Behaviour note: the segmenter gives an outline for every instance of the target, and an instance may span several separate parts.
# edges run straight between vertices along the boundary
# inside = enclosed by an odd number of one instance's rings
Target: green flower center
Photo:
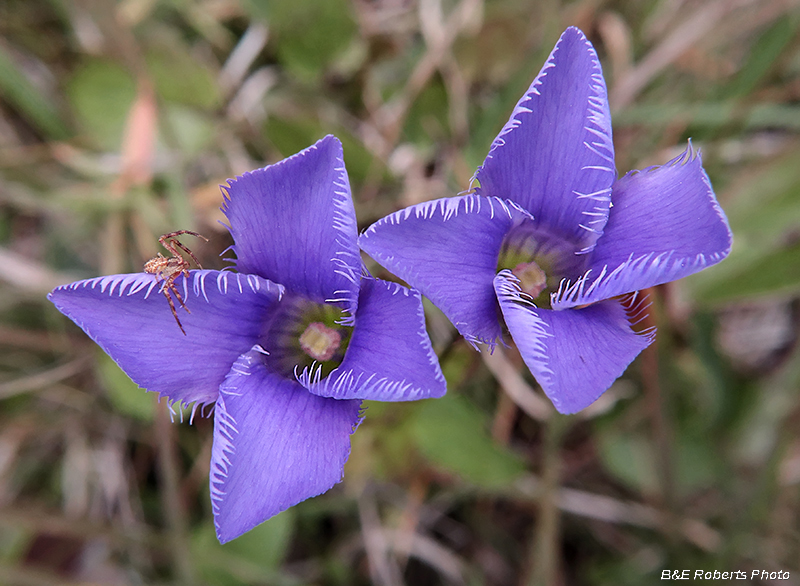
[[[334,305],[313,302],[301,297],[289,298],[285,296],[279,309],[267,325],[261,344],[267,352],[266,361],[271,368],[281,375],[292,378],[307,371],[311,375],[323,378],[340,365],[347,349],[352,333],[352,327],[340,325],[345,313]]]
[[[520,280],[520,286],[522,291],[530,295],[531,297],[536,298],[547,288],[547,278],[545,272],[538,266],[536,262],[532,261],[531,262],[518,264],[511,272]]]
[[[557,290],[562,278],[580,275],[584,269],[587,258],[583,255],[576,255],[577,246],[569,241],[555,235],[532,222],[526,220],[508,232],[502,243],[498,257],[497,271],[508,269],[519,279],[521,290],[532,298],[537,307],[551,309],[551,294]]]

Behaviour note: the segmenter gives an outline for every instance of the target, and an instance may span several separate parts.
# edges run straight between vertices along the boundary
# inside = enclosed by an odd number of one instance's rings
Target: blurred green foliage
[[[525,469],[522,459],[494,443],[487,432],[488,424],[486,415],[464,398],[452,394],[439,400],[425,401],[414,417],[411,432],[424,457],[443,471],[454,473],[466,481],[486,489],[496,489],[510,485],[524,473]]]
[[[518,585],[555,575],[554,584],[650,584],[665,570],[782,570],[800,573],[800,353],[797,342],[800,316],[800,11],[790,2],[671,1],[393,0],[6,0],[0,4],[0,567],[0,584],[455,584]],[[410,404],[368,404],[340,487],[281,514],[224,547],[215,539],[207,485],[213,412],[172,407],[175,426],[166,421],[168,405],[140,389],[44,298],[52,287],[81,277],[136,270],[156,252],[159,233],[192,228],[214,238],[195,250],[207,269],[226,266],[217,256],[231,244],[219,211],[224,180],[295,153],[331,132],[342,140],[360,228],[404,206],[466,190],[473,173],[564,27],[581,26],[597,47],[610,89],[618,172],[664,163],[680,153],[692,137],[736,237],[731,257],[712,269],[651,291],[651,325],[659,326],[658,342],[633,364],[597,406],[566,421],[560,442],[502,391],[508,381],[496,377],[435,309],[427,306],[429,329],[449,384],[447,398]],[[506,359],[535,385],[511,348]],[[541,556],[541,541],[553,543],[553,555]],[[365,257],[370,272],[392,277]]]
[[[136,86],[135,81],[127,70],[119,64],[106,60],[90,58],[82,62],[74,71],[66,84],[65,90],[77,127],[81,129],[83,135],[95,148],[118,149],[121,142],[128,113],[136,96]]]

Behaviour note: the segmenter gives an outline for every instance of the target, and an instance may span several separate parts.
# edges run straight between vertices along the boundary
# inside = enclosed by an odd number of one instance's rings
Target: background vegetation
[[[656,584],[664,570],[791,571],[787,584],[800,584],[800,188],[800,12],[797,0],[237,0],[1,0],[0,13],[0,584],[419,585]],[[371,404],[357,433],[343,483],[326,495],[305,502],[224,547],[215,542],[207,485],[213,422],[172,423],[166,406],[137,388],[88,338],[44,299],[51,287],[80,278],[138,270],[157,250],[157,236],[176,229],[194,229],[213,238],[195,249],[206,268],[220,268],[230,237],[220,224],[220,182],[290,155],[330,132],[342,138],[361,229],[399,207],[463,191],[516,102],[567,25],[579,25],[596,44],[611,92],[618,171],[666,162],[694,139],[736,236],[731,258],[703,274],[649,291],[658,339],[596,405],[575,417],[556,417],[511,349],[488,357],[468,347],[436,309],[427,306],[429,329],[450,385],[446,399],[408,404]]]

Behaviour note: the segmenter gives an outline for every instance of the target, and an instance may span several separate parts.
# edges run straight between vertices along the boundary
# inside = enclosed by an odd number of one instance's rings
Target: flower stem
[[[677,508],[672,447],[673,440],[672,431],[660,387],[659,378],[658,341],[657,340],[642,352],[642,378],[647,408],[651,419],[656,453],[656,461],[659,475],[661,506],[665,513],[663,521],[664,531],[671,540],[677,540],[679,532],[679,525],[677,519]],[[656,321],[651,313],[643,323],[648,327],[655,327]],[[658,290],[654,288],[647,291],[653,300],[658,301]]]
[[[160,495],[167,525],[169,543],[179,584],[195,584],[192,568],[187,533],[186,514],[183,501],[180,494],[180,483],[177,458],[174,427],[166,409],[156,409],[155,425],[157,438],[158,461],[160,480]]]
[[[528,586],[551,586],[558,583],[558,577],[560,573],[560,510],[558,504],[559,485],[561,472],[561,462],[560,449],[562,439],[569,426],[569,418],[554,413],[544,424],[543,454],[541,478],[542,482],[542,490],[539,497],[538,516],[535,528],[529,557],[530,561],[527,578],[524,583]]]

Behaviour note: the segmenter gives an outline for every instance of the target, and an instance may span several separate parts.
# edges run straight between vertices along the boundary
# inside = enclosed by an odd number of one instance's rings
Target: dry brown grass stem
[[[636,526],[656,530],[664,530],[664,515],[653,507],[639,503],[621,500],[612,497],[569,488],[561,487],[558,491],[558,506],[564,512],[583,517],[615,524]],[[722,543],[722,536],[715,530],[700,520],[685,518],[677,519],[677,525],[681,538],[705,551],[712,552],[718,551]],[[516,483],[514,488],[520,491],[527,498],[537,500],[542,489],[541,479],[533,475],[528,475]]]
[[[402,586],[403,580],[397,562],[390,554],[389,542],[383,529],[376,501],[367,487],[358,499],[358,508],[364,547],[367,555],[370,576],[372,583],[381,586]]]
[[[754,2],[756,0],[716,0],[704,4],[687,16],[685,20],[670,33],[641,60],[618,78],[609,96],[612,112],[621,110],[632,103],[644,88],[666,68],[680,57],[686,51],[711,31],[728,15],[733,11]]]
[[[481,352],[484,362],[500,384],[503,389],[520,408],[533,419],[539,421],[547,421],[555,411],[551,405],[527,383],[517,369],[508,359],[502,349],[498,346],[493,351],[483,348]]]
[[[90,356],[83,356],[69,362],[32,375],[24,376],[5,383],[0,384],[0,400],[24,393],[46,388],[50,387],[62,381],[79,373],[88,367],[90,360]]]
[[[180,477],[174,426],[167,411],[163,409],[156,409],[155,431],[157,438],[158,459],[161,487],[160,495],[168,530],[168,536],[174,569],[182,584],[195,584],[193,567],[190,554],[185,506],[180,491]]]
[[[420,28],[427,45],[427,51],[417,63],[405,85],[404,90],[390,101],[382,105],[374,118],[382,136],[384,145],[389,148],[384,154],[384,159],[397,142],[409,109],[418,95],[426,86],[436,71],[441,70],[448,86],[449,92],[461,90],[460,75],[457,71],[457,64],[451,53],[452,45],[461,33],[480,23],[484,0],[462,0],[446,18],[443,14],[440,0],[425,0],[420,2]],[[456,106],[452,115],[457,117],[456,129],[463,127],[463,106],[457,98],[450,97],[451,106]]]

